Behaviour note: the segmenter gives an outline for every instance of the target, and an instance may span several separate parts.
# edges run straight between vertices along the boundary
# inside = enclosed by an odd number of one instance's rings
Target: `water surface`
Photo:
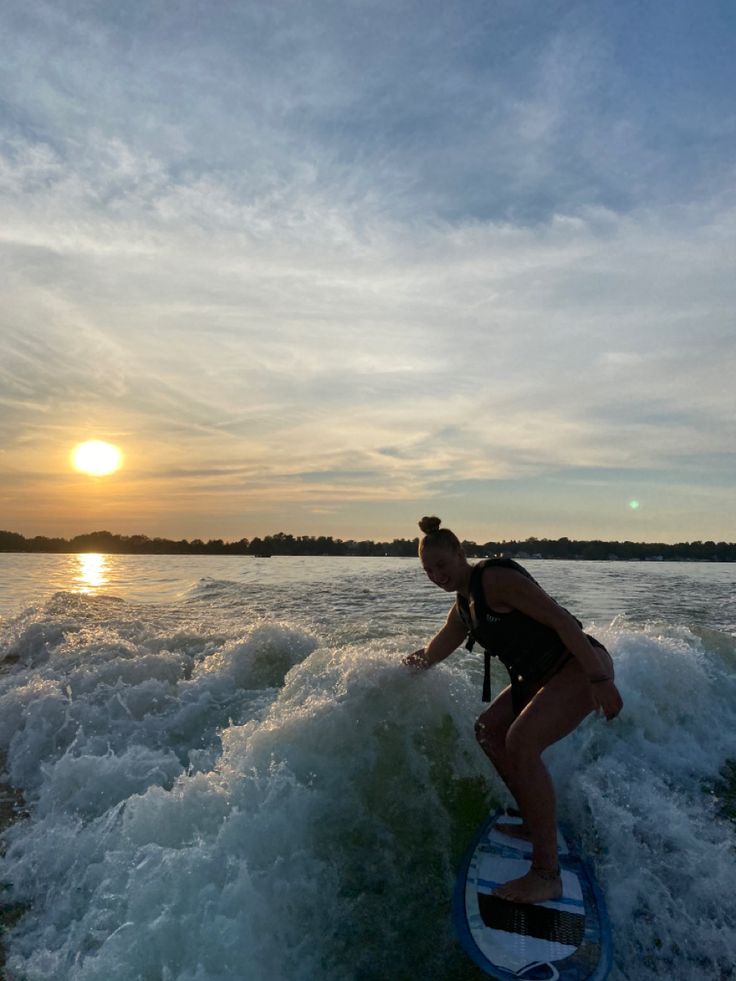
[[[447,981],[479,977],[452,936],[449,903],[456,864],[484,810],[505,800],[504,789],[473,741],[473,721],[480,710],[482,658],[461,650],[427,674],[411,675],[400,663],[403,654],[421,645],[444,620],[450,600],[427,581],[414,559],[0,555],[0,746],[7,753],[7,775],[25,794],[31,816],[5,831],[8,896],[29,908],[8,940],[9,965],[19,979],[218,981],[392,981],[419,977]],[[559,809],[593,859],[610,908],[616,944],[615,981],[678,977],[729,978],[736,962],[736,865],[732,825],[723,816],[717,783],[726,760],[736,757],[736,625],[734,565],[536,561],[526,564],[548,591],[573,611],[612,650],[626,710],[613,724],[593,717],[546,755],[559,791]]]

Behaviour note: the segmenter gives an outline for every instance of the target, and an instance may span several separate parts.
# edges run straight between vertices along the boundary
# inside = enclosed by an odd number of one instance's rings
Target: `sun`
[[[90,440],[76,446],[71,455],[72,464],[78,471],[95,476],[106,476],[118,470],[123,463],[123,453],[116,445],[97,440]]]

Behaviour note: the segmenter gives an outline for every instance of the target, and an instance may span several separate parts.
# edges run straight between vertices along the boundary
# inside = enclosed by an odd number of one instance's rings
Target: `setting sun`
[[[117,446],[98,440],[90,440],[75,447],[72,453],[72,462],[75,469],[84,473],[95,476],[103,476],[111,474],[121,467],[123,459],[123,454]]]

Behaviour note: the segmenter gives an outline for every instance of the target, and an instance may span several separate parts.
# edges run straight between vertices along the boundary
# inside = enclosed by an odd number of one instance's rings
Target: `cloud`
[[[736,366],[731,318],[736,297],[730,259],[736,225],[732,181],[733,111],[714,82],[730,76],[733,67],[671,60],[680,105],[662,104],[665,67],[655,57],[657,80],[645,85],[642,40],[627,48],[632,7],[486,4],[427,5],[217,5],[203,18],[194,4],[86,8],[39,2],[8,5],[15,44],[0,74],[7,96],[0,113],[0,243],[3,287],[0,433],[13,467],[32,476],[67,466],[60,448],[91,431],[126,442],[132,495],[232,497],[232,507],[273,499],[308,503],[423,499],[469,482],[533,481],[561,472],[666,471],[685,481],[728,453],[734,399],[723,381]],[[713,108],[698,122],[686,92],[708,93],[721,108],[722,128],[713,127]],[[663,25],[649,13],[643,30],[654,37]],[[712,45],[718,18],[704,26]],[[669,58],[681,51],[668,33]]]

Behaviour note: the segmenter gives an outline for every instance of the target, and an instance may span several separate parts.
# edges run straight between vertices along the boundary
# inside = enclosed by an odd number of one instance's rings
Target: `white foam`
[[[615,931],[618,966],[611,977],[646,979],[663,976],[684,977],[696,976],[713,977],[736,962],[734,882],[733,826],[718,818],[706,787],[715,780],[725,759],[736,757],[736,682],[725,660],[704,648],[701,640],[687,629],[655,626],[636,631],[622,624],[602,638],[616,654],[617,681],[625,702],[625,711],[613,725],[590,718],[571,738],[548,753],[559,786],[565,787],[561,805],[595,855],[595,863],[607,897]]]
[[[466,966],[451,933],[447,906],[457,862],[478,818],[478,788],[491,806],[503,791],[473,739],[483,659],[460,653],[431,672],[412,674],[400,665],[403,639],[319,645],[301,626],[192,614],[190,608],[149,610],[60,599],[10,626],[8,643],[20,660],[0,677],[0,744],[7,749],[9,773],[27,793],[32,818],[9,829],[5,875],[32,909],[11,936],[9,966],[27,981],[160,978],[182,981],[341,981],[410,976],[445,979]],[[614,654],[626,712],[612,724],[593,717],[547,755],[559,789],[560,810],[593,855],[610,906],[618,955],[614,977],[646,981],[694,965],[707,977],[736,959],[732,928],[736,912],[731,828],[718,819],[703,788],[729,755],[736,757],[736,691],[725,656],[685,629],[634,628],[621,621],[597,633]],[[368,615],[355,630],[371,631]]]

